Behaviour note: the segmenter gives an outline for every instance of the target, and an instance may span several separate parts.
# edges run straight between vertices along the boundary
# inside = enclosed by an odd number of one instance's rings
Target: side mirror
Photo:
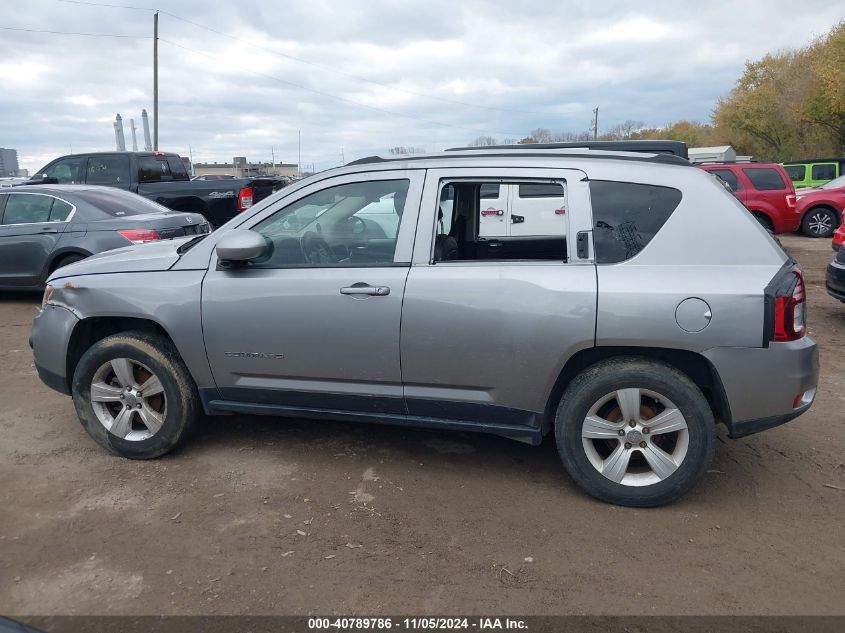
[[[251,230],[232,230],[221,237],[216,246],[217,255],[221,262],[242,263],[265,255],[268,250],[267,240],[260,234]]]
[[[36,174],[25,184],[59,184],[57,179],[54,177],[49,177],[44,174]]]

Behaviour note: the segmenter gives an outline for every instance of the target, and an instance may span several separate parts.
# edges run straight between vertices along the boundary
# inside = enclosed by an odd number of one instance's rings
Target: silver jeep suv
[[[252,414],[383,423],[491,433],[535,444],[552,432],[565,468],[585,492],[614,504],[655,506],[678,499],[704,476],[714,452],[717,422],[734,438],[781,424],[807,411],[814,398],[818,373],[817,346],[805,333],[805,293],[801,271],[742,205],[708,174],[673,156],[627,152],[530,148],[466,150],[393,159],[369,158],[305,179],[244,212],[211,235],[118,249],[60,269],[50,279],[31,337],[39,376],[52,388],[72,396],[80,422],[101,446],[129,458],[154,458],[176,447],[203,413],[211,415]]]

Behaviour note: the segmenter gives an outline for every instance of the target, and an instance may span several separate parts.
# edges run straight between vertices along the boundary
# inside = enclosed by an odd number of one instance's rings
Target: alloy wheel
[[[582,444],[590,464],[607,479],[626,486],[645,486],[658,483],[675,473],[686,457],[689,444],[689,432],[687,423],[682,413],[668,398],[651,390],[636,388],[624,388],[605,395],[592,406],[582,424]]]
[[[90,390],[92,407],[99,422],[113,435],[129,441],[141,441],[151,438],[162,428],[166,415],[166,398],[161,380],[146,366],[129,358],[117,358],[103,364],[94,374]]]

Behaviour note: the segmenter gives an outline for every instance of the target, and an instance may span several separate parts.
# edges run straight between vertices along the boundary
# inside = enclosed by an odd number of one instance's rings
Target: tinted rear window
[[[172,177],[170,168],[165,157],[146,156],[138,156],[139,181],[140,183],[167,181],[171,181]]]
[[[673,188],[642,184],[606,181],[591,181],[590,186],[594,225],[594,239],[596,262],[602,264],[622,262],[633,257],[645,247],[663,226],[681,201],[681,192]]]
[[[495,199],[499,197],[499,184],[482,184],[480,188],[480,193],[479,197],[482,199]]]
[[[123,217],[143,214],[168,212],[167,208],[136,194],[113,189],[91,191],[76,194],[80,198],[108,216],[115,217]]]
[[[563,197],[564,193],[563,185],[556,183],[521,183],[518,187],[518,197],[523,198]]]
[[[776,190],[785,189],[786,186],[779,172],[772,168],[745,168],[742,170],[757,190]]]

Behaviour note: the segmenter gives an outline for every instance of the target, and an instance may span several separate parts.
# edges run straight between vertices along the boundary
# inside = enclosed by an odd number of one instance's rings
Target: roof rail
[[[550,152],[546,149],[533,149],[531,145],[516,146],[514,150],[507,149],[477,152],[487,158],[494,157],[503,158],[512,157],[516,154],[522,157],[596,159],[643,162],[689,166],[693,165],[686,159],[675,155],[643,153],[639,155],[635,152],[614,155],[610,152],[575,151],[571,152]],[[346,166],[381,163],[400,162],[419,160],[454,159],[464,158],[476,152],[468,152],[462,153],[456,148],[442,153],[436,154],[409,155],[392,157],[372,156],[366,157],[349,162]],[[472,149],[490,150],[490,147]],[[579,147],[571,149],[576,150],[585,148]]]
[[[638,152],[675,155],[685,159],[689,158],[687,146],[685,142],[670,140],[640,140],[600,141],[570,142],[536,143],[506,145],[472,146],[450,148],[445,151],[469,151],[509,149],[515,150],[538,149],[583,149],[613,151]]]

